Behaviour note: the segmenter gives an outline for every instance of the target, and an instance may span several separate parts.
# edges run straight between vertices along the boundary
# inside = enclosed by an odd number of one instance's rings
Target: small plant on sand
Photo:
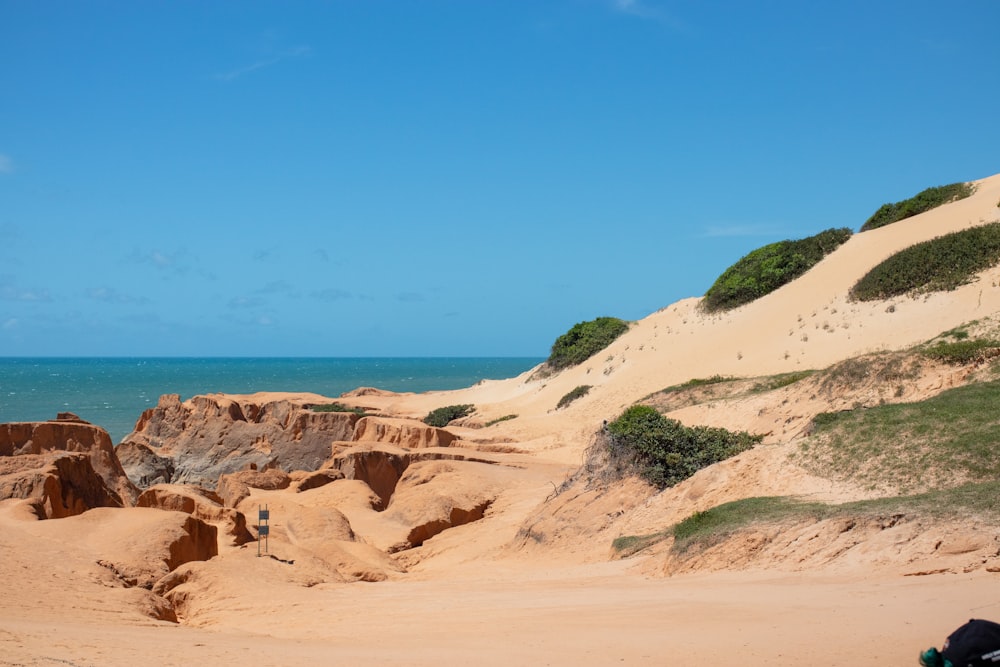
[[[901,201],[882,205],[860,228],[861,232],[878,228],[927,211],[947,203],[968,197],[973,193],[974,189],[972,185],[967,183],[954,183],[947,185],[928,188],[911,198]]]
[[[628,329],[628,323],[620,319],[611,317],[601,317],[594,320],[576,324],[569,331],[558,338],[553,345],[546,366],[555,371],[580,364],[608,346]]]
[[[499,423],[517,418],[518,415],[514,414],[509,414],[489,421],[484,424],[484,427],[489,427]]]
[[[748,449],[762,440],[763,436],[740,432],[732,432],[722,428],[700,427],[687,427],[677,421],[665,417],[652,407],[635,404],[607,426],[608,444],[612,458],[618,461],[627,461],[642,477],[659,488],[669,487],[689,477],[702,468],[728,458]]]
[[[557,410],[567,406],[577,399],[582,397],[588,394],[591,388],[591,385],[580,385],[569,392],[560,399],[557,404]]]
[[[319,412],[323,413],[330,412],[346,412],[364,416],[367,412],[362,408],[348,406],[337,402],[332,403],[315,405],[311,406],[312,412]]]
[[[474,411],[475,406],[471,404],[463,404],[461,405],[454,405],[438,408],[430,412],[422,421],[426,424],[435,427],[443,427],[455,420],[469,415]]]

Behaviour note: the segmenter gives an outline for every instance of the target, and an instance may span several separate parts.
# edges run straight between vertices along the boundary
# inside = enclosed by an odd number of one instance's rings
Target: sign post
[[[265,505],[262,509],[259,504],[258,521],[258,558],[261,554],[261,538],[263,538],[265,544],[264,549],[264,553],[268,553],[269,523],[269,511]]]

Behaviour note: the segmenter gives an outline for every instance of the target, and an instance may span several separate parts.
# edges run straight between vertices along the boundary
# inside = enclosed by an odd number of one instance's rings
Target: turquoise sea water
[[[483,379],[513,378],[544,360],[533,358],[105,358],[0,358],[0,422],[48,420],[67,410],[108,430],[115,444],[131,431],[143,410],[156,405],[161,394],[179,393],[183,401],[195,395],[219,392],[242,394],[264,391],[311,392],[331,397],[364,385],[399,392],[419,392],[469,387]]]

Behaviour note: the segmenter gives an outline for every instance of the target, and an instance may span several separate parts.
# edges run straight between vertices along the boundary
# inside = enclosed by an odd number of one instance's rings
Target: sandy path
[[[232,604],[233,608],[219,611],[210,630],[156,624],[148,627],[92,624],[83,619],[59,618],[58,610],[36,610],[29,615],[0,613],[0,665],[133,665],[143,663],[163,665],[220,664],[263,665],[348,664],[385,665],[664,665],[757,665],[914,664],[917,651],[935,644],[969,617],[1000,617],[1000,578],[995,574],[877,578],[768,573],[711,574],[652,579],[624,572],[632,563],[612,563],[565,569],[541,569],[537,563],[513,562],[464,569],[447,580],[364,583],[294,590],[264,606]]]

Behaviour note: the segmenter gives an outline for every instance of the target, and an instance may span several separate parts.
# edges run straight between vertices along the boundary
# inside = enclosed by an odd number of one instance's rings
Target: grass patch
[[[814,418],[814,435],[803,444],[797,456],[802,464],[813,473],[830,478],[848,480],[873,489],[891,489],[903,493],[925,490],[950,488],[964,483],[1000,480],[1000,413],[996,409],[1000,396],[1000,381],[995,380],[956,388],[921,402],[884,405],[873,408],[821,414]]]
[[[988,224],[952,233],[911,246],[890,257],[872,269],[851,288],[848,295],[853,301],[868,301],[886,299],[896,296],[952,290],[973,280],[976,274],[1000,263],[1000,222],[993,222]]]
[[[796,383],[814,374],[816,370],[805,370],[775,375],[764,379],[758,383],[754,384],[750,391],[752,393],[761,393],[776,390]]]
[[[830,506],[820,503],[808,503],[785,497],[754,497],[722,504],[708,510],[695,513],[672,527],[670,531],[675,540],[673,547],[675,551],[683,552],[693,545],[700,545],[716,543],[732,534],[753,524],[762,523],[770,523],[793,519],[822,518],[830,512]]]
[[[581,385],[576,387],[561,398],[560,399],[557,404],[557,409],[563,408],[569,405],[577,399],[587,395],[592,387],[591,385]]]
[[[517,418],[518,415],[514,414],[510,414],[488,421],[483,427],[489,427],[499,423]]]
[[[697,513],[662,531],[648,535],[619,537],[612,545],[623,557],[632,555],[670,537],[675,538],[671,550],[681,553],[718,544],[734,534],[755,525],[788,522],[818,521],[823,519],[891,516],[898,515],[936,519],[967,519],[974,517],[986,522],[1000,521],[1000,480],[965,484],[954,488],[931,491],[912,495],[852,502],[836,505],[802,501],[787,497],[754,497],[731,502]]]
[[[452,421],[469,415],[474,411],[475,406],[471,404],[463,404],[441,407],[432,411],[422,420],[426,424],[435,427],[442,427],[446,426]]]
[[[941,205],[969,197],[974,191],[974,187],[967,183],[955,183],[947,185],[928,188],[910,198],[899,202],[883,204],[860,228],[861,232],[881,227],[935,208]]]
[[[344,412],[356,414],[360,416],[367,415],[366,411],[362,408],[348,406],[338,402],[332,402],[334,403],[314,405],[309,408],[314,412],[326,413],[333,412]]]
[[[786,240],[764,246],[753,251],[723,272],[704,296],[700,306],[707,312],[725,311],[753,301],[772,292],[803,274],[849,239],[853,233],[847,228],[827,230],[808,238],[797,240]]]
[[[973,363],[982,363],[1000,355],[1000,341],[989,339],[977,339],[971,340],[959,337],[959,341],[951,342],[941,341],[922,350],[923,355],[934,360],[956,365],[963,365]]]

